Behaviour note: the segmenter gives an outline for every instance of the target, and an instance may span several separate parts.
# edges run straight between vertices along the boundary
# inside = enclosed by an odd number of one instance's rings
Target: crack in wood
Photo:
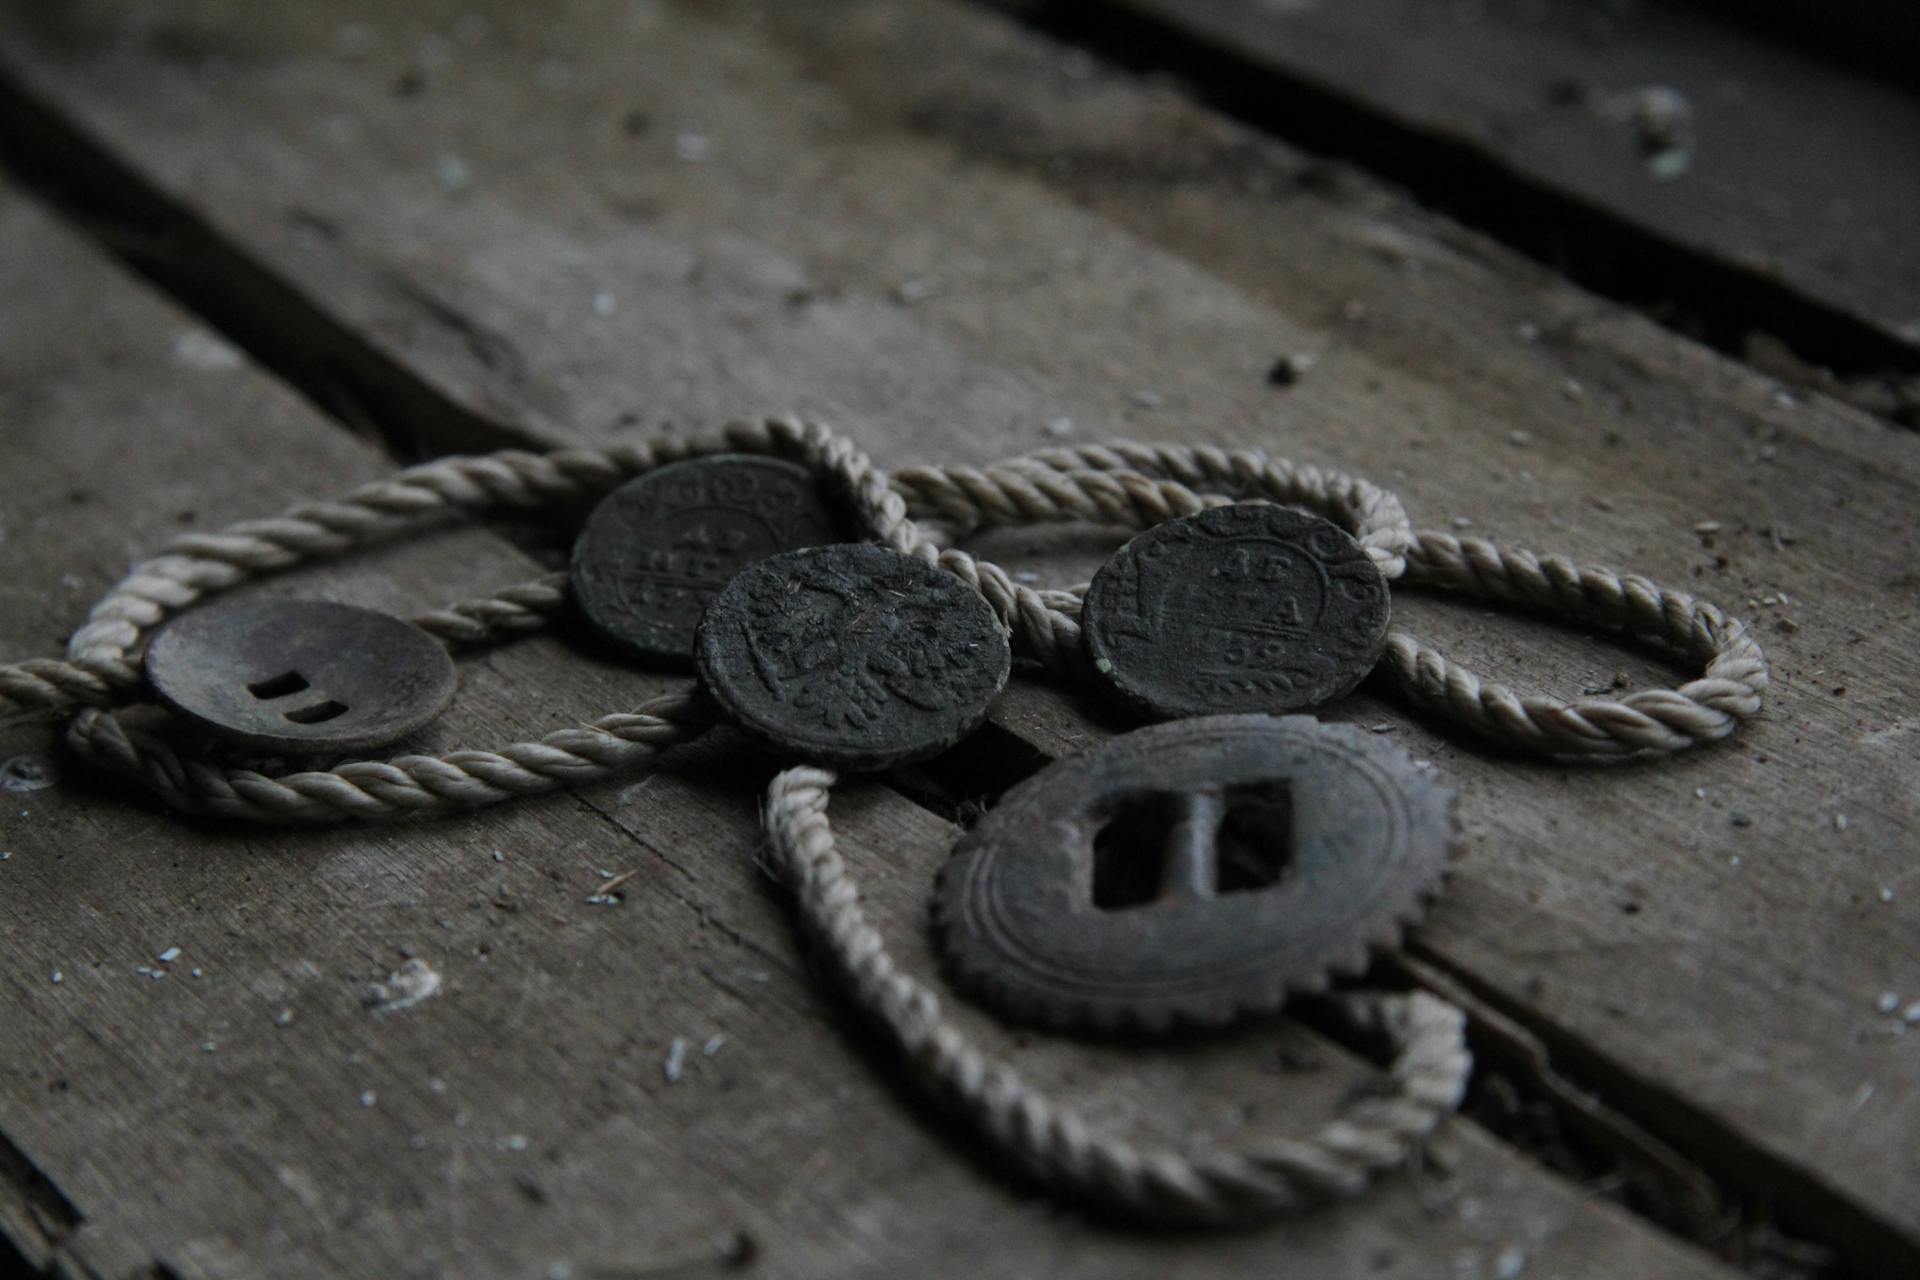
[[[11,1236],[15,1251],[28,1260],[35,1256],[50,1258],[63,1248],[86,1219],[77,1207],[5,1132],[0,1132],[0,1241]]]
[[[1849,311],[1750,265],[1703,254],[1559,189],[1468,144],[1373,109],[1356,97],[1252,60],[1243,51],[1162,17],[1150,7],[1111,0],[970,0],[1049,38],[1076,46],[1141,76],[1176,77],[1186,93],[1226,115],[1303,150],[1355,164],[1410,191],[1419,202],[1542,263],[1588,290],[1638,309],[1650,319],[1744,363],[1753,363],[1747,339],[1758,332],[1790,348],[1809,372],[1832,371],[1826,389],[1902,426],[1920,428],[1920,405],[1909,399],[1920,368],[1920,351]]]
[[[154,187],[79,126],[39,100],[12,69],[0,60],[0,168],[163,293],[170,296],[334,419],[376,439],[402,460],[527,445],[532,435],[469,409],[410,367],[397,363],[263,263],[238,249],[216,228]],[[452,310],[396,276],[388,282],[427,322],[445,328]],[[493,369],[504,356],[462,319],[456,326],[481,364]],[[287,215],[292,226],[315,229],[314,215],[294,208]]]

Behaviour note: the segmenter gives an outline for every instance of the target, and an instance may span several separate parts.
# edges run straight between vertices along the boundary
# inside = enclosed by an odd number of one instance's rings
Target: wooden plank
[[[1882,994],[1920,992],[1906,854],[1920,820],[1901,772],[1913,735],[1902,710],[1915,691],[1911,440],[1819,396],[1803,400],[1394,197],[965,8],[915,2],[629,8],[581,1],[533,20],[504,5],[455,30],[456,9],[222,9],[128,38],[110,5],[24,20],[9,50],[35,88],[201,221],[209,242],[270,269],[313,302],[305,321],[317,352],[368,342],[458,410],[536,440],[619,433],[654,415],[705,416],[772,402],[834,414],[890,459],[974,459],[1052,441],[1048,426],[1265,444],[1398,484],[1416,513],[1646,571],[1761,615],[1779,677],[1769,716],[1731,745],[1654,768],[1564,771],[1487,756],[1364,697],[1337,714],[1397,730],[1462,788],[1474,850],[1422,939],[1429,956],[1526,1021],[1610,1098],[1844,1251],[1865,1274],[1894,1274],[1916,1255],[1920,1176],[1891,1138],[1920,1122],[1908,1077],[1914,1044],[1877,1011]],[[1582,638],[1406,598],[1402,613],[1495,677],[1550,690],[1673,674]],[[1073,700],[1017,693],[1000,722],[1053,748]],[[1266,380],[1277,355],[1318,357],[1291,389]],[[1711,548],[1692,530],[1705,519],[1724,525]]]
[[[28,753],[62,770],[54,788],[8,796],[0,837],[0,1023],[9,1029],[9,1069],[0,1079],[0,1233],[50,1276],[126,1277],[715,1274],[952,1275],[1048,1268],[1066,1276],[1235,1275],[1278,1268],[1334,1277],[1423,1273],[1432,1258],[1601,1278],[1616,1264],[1702,1280],[1728,1272],[1535,1168],[1467,1123],[1449,1127],[1428,1170],[1354,1205],[1275,1229],[1218,1237],[1140,1237],[1049,1208],[888,1083],[888,1064],[810,973],[783,903],[754,870],[755,800],[769,763],[721,742],[672,768],[453,820],[288,832],[181,820],[60,760],[51,725],[0,728],[0,759]],[[45,653],[130,559],[181,527],[209,528],[381,474],[383,461],[0,184],[0,385],[6,388],[3,653]],[[967,1029],[1102,1119],[1174,1142],[1193,1131],[1251,1138],[1304,1126],[1366,1078],[1363,1063],[1302,1027],[1285,1025],[1153,1050],[1013,1035],[962,1006]],[[493,744],[636,700],[669,682],[603,664],[557,639],[535,639],[463,661],[460,698],[423,745]],[[924,899],[954,829],[883,787],[848,786],[834,814],[881,925],[911,971],[932,978]],[[535,565],[496,537],[469,530],[302,573],[291,587],[404,611],[523,579]],[[412,1009],[381,1017],[363,996],[408,956],[441,975],[441,992]],[[636,871],[617,906],[589,905],[599,870]],[[662,1069],[676,1038],[690,1045],[677,1083]]]
[[[1540,235],[1513,228],[1546,250],[1554,225],[1569,228],[1560,252],[1576,261],[1598,249],[1584,239],[1616,241],[1606,219],[1643,238],[1642,257],[1664,248],[1725,269],[1713,278],[1668,255],[1658,259],[1665,282],[1645,279],[1630,241],[1610,251],[1624,261],[1601,268],[1648,301],[1692,312],[1732,344],[1747,334],[1771,355],[1781,339],[1808,359],[1864,376],[1887,364],[1912,377],[1920,362],[1920,253],[1907,229],[1920,198],[1920,102],[1908,87],[1807,55],[1804,44],[1787,44],[1686,5],[1600,6],[1569,0],[1527,4],[1433,5],[1414,0],[1274,4],[1258,0],[1102,0],[1066,7],[1072,25],[1106,40],[1121,16],[1146,20],[1132,35],[1146,50],[1190,40],[1195,56],[1217,56],[1220,76],[1245,68],[1248,93],[1263,75],[1282,130],[1297,129],[1309,146],[1348,140],[1378,147],[1381,160],[1432,155],[1431,172],[1406,172],[1405,179],[1479,218],[1548,198],[1560,204],[1531,208]],[[1857,393],[1877,411],[1920,422],[1920,394],[1895,377],[1863,381]],[[1799,301],[1798,317],[1768,290]]]

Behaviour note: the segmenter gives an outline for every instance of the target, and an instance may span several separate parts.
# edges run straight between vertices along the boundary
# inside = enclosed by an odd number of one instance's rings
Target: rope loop
[[[1584,698],[1572,701],[1518,694],[1498,683],[1484,680],[1405,631],[1392,631],[1378,672],[1411,702],[1503,746],[1552,756],[1621,756],[1644,752],[1667,753],[1726,737],[1760,709],[1770,678],[1764,652],[1743,623],[1726,617],[1717,607],[1649,580],[1485,540],[1423,530],[1409,547],[1407,584],[1527,608],[1657,642],[1704,666],[1701,675],[1675,689],[1650,689],[1615,698]]]
[[[628,479],[668,463],[724,452],[767,454],[804,464],[846,500],[865,535],[897,550],[934,559],[941,554],[938,539],[921,534],[887,477],[847,439],[818,423],[780,417],[730,424],[711,436],[539,453],[516,450],[428,462],[359,488],[340,500],[301,504],[276,517],[244,521],[217,532],[182,535],[135,568],[100,601],[71,640],[66,661],[32,660],[0,668],[0,715],[74,711],[66,742],[81,759],[138,781],[180,810],[269,823],[378,819],[460,811],[554,788],[594,782],[701,734],[718,713],[695,689],[495,751],[459,751],[443,756],[410,755],[271,776],[182,754],[162,737],[127,726],[112,708],[144,688],[137,655],[154,629],[189,606],[250,580],[371,545],[453,516],[536,510],[597,498]],[[564,574],[551,574],[481,599],[456,603],[418,616],[415,623],[451,646],[475,647],[540,630],[572,606]]]
[[[1760,710],[1769,675],[1764,653],[1745,626],[1708,603],[1644,579],[1480,539],[1413,531],[1398,497],[1364,479],[1271,457],[1262,451],[1121,442],[1044,450],[984,468],[907,467],[894,476],[911,515],[960,537],[992,527],[1060,520],[1149,525],[1235,500],[1259,499],[1300,506],[1339,522],[1362,543],[1388,580],[1497,601],[1659,642],[1704,665],[1701,676],[1679,687],[1573,701],[1522,694],[1481,677],[1405,631],[1392,630],[1377,670],[1391,687],[1423,710],[1505,748],[1557,758],[1669,753],[1723,738]],[[1085,584],[1023,597],[1016,632],[1048,667],[1070,669],[1077,657]],[[994,601],[1005,573],[990,565],[971,566],[964,551],[948,550],[941,559]]]
[[[824,955],[831,974],[881,1030],[924,1087],[957,1111],[977,1133],[1051,1192],[1162,1224],[1222,1225],[1283,1213],[1361,1194],[1380,1173],[1405,1163],[1419,1144],[1461,1103],[1471,1066],[1461,1010],[1427,994],[1352,993],[1340,999],[1340,1011],[1364,1028],[1384,1033],[1395,1056],[1382,1089],[1354,1101],[1320,1131],[1304,1138],[1194,1154],[1144,1148],[1094,1130],[1080,1114],[1027,1084],[1011,1065],[984,1052],[943,1015],[939,996],[900,970],[862,910],[858,889],[836,846],[826,811],[834,773],[801,766],[782,772],[771,783],[764,812],[776,872],[796,896],[804,927]]]
[[[271,778],[179,756],[155,736],[120,726],[112,709],[144,689],[138,654],[154,629],[184,609],[247,581],[375,544],[447,519],[591,502],[630,478],[666,464],[727,451],[772,455],[806,465],[848,503],[866,537],[958,575],[987,600],[1018,653],[1057,673],[1080,671],[1080,610],[1086,587],[1036,589],[950,542],[988,528],[1071,521],[1144,527],[1236,501],[1264,500],[1307,508],[1347,527],[1390,580],[1513,604],[1658,640],[1705,665],[1700,677],[1677,688],[1571,702],[1520,694],[1479,676],[1408,633],[1392,632],[1378,672],[1414,704],[1507,747],[1558,757],[1669,752],[1724,737],[1759,709],[1768,678],[1764,654],[1744,626],[1709,604],[1642,579],[1476,539],[1414,531],[1396,495],[1355,475],[1289,462],[1258,450],[1128,442],[1049,449],[982,467],[909,467],[890,478],[846,438],[816,422],[772,417],[732,423],[709,435],[540,453],[518,450],[424,462],[331,501],[302,503],[277,516],[179,536],[108,591],[70,640],[65,660],[34,659],[0,667],[0,717],[76,712],[67,740],[81,756],[139,780],[179,808],[273,822],[445,812],[601,777],[693,734],[692,693],[667,710],[606,719],[496,751],[406,757]],[[554,574],[422,614],[414,621],[451,647],[476,647],[539,631],[572,607],[565,574]]]

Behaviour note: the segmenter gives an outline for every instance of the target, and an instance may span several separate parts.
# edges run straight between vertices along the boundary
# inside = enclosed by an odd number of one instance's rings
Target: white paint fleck
[[[1471,527],[1473,523],[1471,517],[1461,516],[1455,516],[1451,522],[1453,528],[1463,530]]]
[[[1833,828],[1838,832],[1844,832],[1848,830],[1851,824],[1848,816],[1842,813],[1836,813],[1833,817],[1832,822]]]
[[[159,962],[169,964],[178,959],[181,954],[181,948],[175,944],[160,952],[156,958]]]
[[[948,281],[939,275],[926,275],[905,280],[895,287],[894,296],[901,304],[911,306],[945,293],[949,287]]]
[[[688,1044],[683,1037],[674,1037],[670,1044],[669,1050],[663,1062],[663,1075],[669,1083],[678,1083],[682,1077]]]
[[[1891,903],[1895,901],[1895,893],[1893,889],[1887,886],[1882,886],[1878,892],[1879,901],[1883,903]]]
[[[1920,1001],[1916,1001],[1907,1005],[1901,1013],[1901,1017],[1904,1022],[1910,1025],[1920,1024]]]
[[[1054,438],[1065,438],[1074,434],[1076,428],[1073,420],[1070,416],[1060,415],[1049,419],[1045,425],[1044,430],[1047,435]]]
[[[61,970],[53,970],[50,975],[50,981],[54,984],[61,984],[64,980],[64,976]]]
[[[294,1016],[291,1008],[283,1008],[274,1015],[274,1025],[281,1027],[289,1026],[293,1021]]]
[[[174,338],[170,348],[170,356],[175,363],[188,368],[206,372],[223,372],[236,370],[244,367],[245,359],[240,350],[217,335],[204,330],[194,329],[181,333]]]
[[[727,1037],[723,1034],[715,1034],[706,1041],[702,1048],[703,1056],[713,1057],[724,1045],[727,1041]],[[1920,1004],[1914,1005],[1914,1011],[1920,1011]]]
[[[1515,1280],[1525,1271],[1527,1260],[1525,1252],[1519,1246],[1510,1246],[1498,1255],[1495,1265],[1495,1273],[1499,1280]]]
[[[388,1015],[414,1006],[435,995],[442,985],[441,976],[424,960],[413,958],[406,961],[382,983],[374,983],[369,987],[365,1003],[374,1015]]]
[[[377,1100],[377,1096],[375,1092],[371,1090],[367,1090],[362,1092],[359,1096],[358,1101],[360,1106],[364,1108],[370,1108],[376,1105]]]
[[[435,176],[443,190],[452,193],[463,192],[473,186],[473,172],[467,161],[457,153],[444,153],[435,160]]]
[[[506,1136],[499,1142],[502,1149],[519,1152],[528,1149],[529,1141],[526,1136],[519,1134],[514,1134]]]
[[[496,848],[491,851],[492,860],[496,863],[504,863],[504,854],[502,850]]]
[[[190,971],[190,976],[197,979],[203,976],[203,972],[202,968],[195,966]]]
[[[1882,992],[1877,1003],[1878,1011],[1883,1014],[1891,1014],[1900,1006],[1900,998],[1898,994],[1892,991]]]

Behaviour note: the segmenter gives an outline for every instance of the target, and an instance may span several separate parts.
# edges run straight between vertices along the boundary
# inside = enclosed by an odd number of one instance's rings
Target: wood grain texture
[[[1596,1280],[1615,1269],[1706,1279],[1726,1271],[1535,1168],[1466,1123],[1448,1127],[1428,1168],[1357,1204],[1270,1230],[1219,1236],[1137,1235],[1046,1202],[888,1083],[888,1063],[811,971],[782,899],[756,870],[756,799],[773,763],[725,740],[698,747],[659,771],[450,820],[290,832],[182,819],[81,771],[57,752],[52,725],[0,728],[0,760],[30,754],[61,771],[53,788],[4,796],[0,839],[0,1016],[9,1068],[0,1078],[0,1231],[32,1264],[60,1277],[835,1275],[1233,1275],[1280,1269],[1333,1277],[1485,1272],[1507,1260]],[[180,528],[208,529],[381,474],[386,463],[0,185],[0,378],[7,473],[0,537],[8,568],[0,653],[44,654],[129,561]],[[963,1025],[1044,1084],[1080,1096],[1094,1118],[1167,1141],[1280,1134],[1310,1125],[1368,1076],[1364,1063],[1288,1022],[1148,1051],[1013,1034],[962,1006]],[[420,746],[490,745],[638,701],[672,682],[613,665],[556,636],[463,659],[459,698]],[[833,815],[891,945],[918,976],[932,976],[925,897],[955,829],[882,786],[846,787]],[[406,611],[526,578],[537,566],[490,532],[465,529],[260,585]],[[431,965],[443,985],[415,1007],[383,1014],[367,1004],[372,987],[411,957]],[[630,873],[616,906],[588,903],[607,873]]]
[[[1105,0],[1083,9],[1094,24],[1104,8],[1145,15],[1246,63],[1435,143],[1489,160],[1505,175],[1615,217],[1653,238],[1790,291],[1818,310],[1860,320],[1910,355],[1920,353],[1920,256],[1907,229],[1920,198],[1920,103],[1908,88],[1810,56],[1802,45],[1774,40],[1684,5],[1624,6],[1573,1],[1448,5],[1392,0],[1337,4],[1220,0]],[[1850,362],[1866,369],[1880,357],[1859,353]]]
[[[1883,994],[1920,994],[1910,857],[1920,816],[1914,789],[1913,441],[1820,397],[1804,398],[1588,295],[1339,166],[1313,161],[962,7],[889,3],[690,7],[572,4],[531,19],[503,4],[456,28],[463,7],[321,7],[274,14],[208,0],[130,34],[117,7],[24,8],[8,53],[34,85],[219,235],[311,298],[314,343],[372,342],[452,406],[530,440],[612,436],[650,422],[792,406],[832,415],[890,460],[973,460],[1054,441],[1053,430],[1257,443],[1393,483],[1424,522],[1450,521],[1692,585],[1762,624],[1779,677],[1768,717],[1727,747],[1658,766],[1562,771],[1484,755],[1365,696],[1337,716],[1387,724],[1463,790],[1473,850],[1421,941],[1426,954],[1514,1012],[1640,1116],[1827,1232],[1869,1274],[1897,1274],[1915,1258],[1920,1172],[1895,1136],[1920,1129],[1911,1079],[1920,1042],[1878,1011]],[[1406,596],[1399,614],[1496,677],[1544,690],[1672,679],[1666,667],[1575,635]],[[1118,723],[1070,697],[1021,686],[1002,703],[1000,723],[1053,750]],[[1044,576],[1081,577],[1107,541],[1010,536],[995,552]],[[1277,357],[1315,357],[1288,390],[1266,380]]]

